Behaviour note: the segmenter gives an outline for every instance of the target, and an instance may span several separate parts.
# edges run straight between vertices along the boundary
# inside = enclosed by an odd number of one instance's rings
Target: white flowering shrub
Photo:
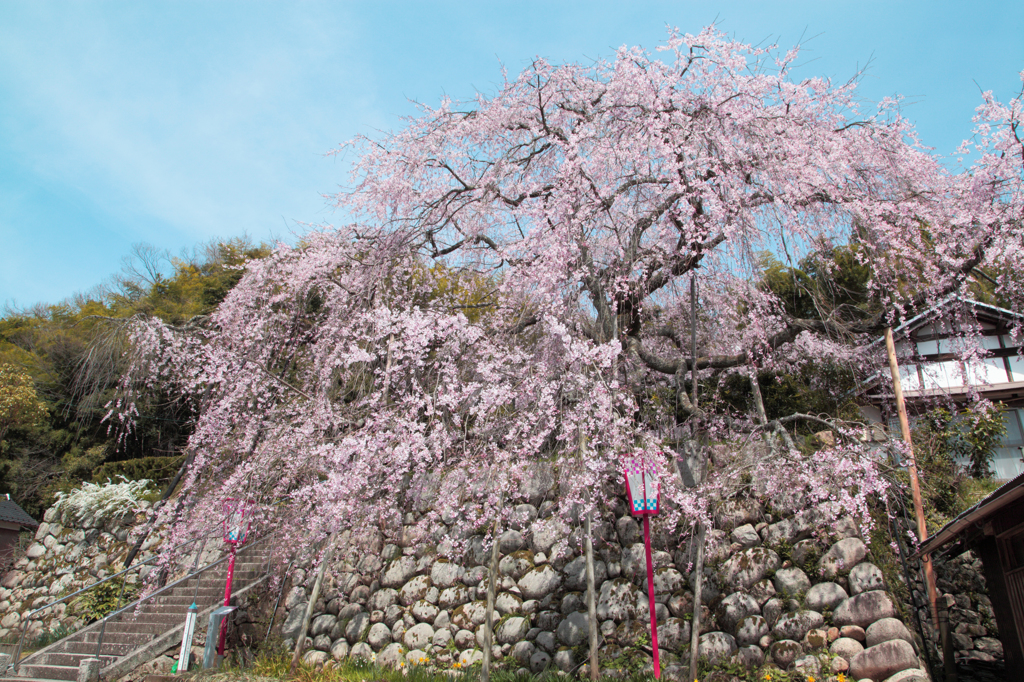
[[[152,481],[146,479],[130,480],[123,476],[118,476],[122,481],[116,483],[108,479],[106,483],[100,484],[84,482],[81,487],[67,493],[57,492],[54,507],[64,518],[71,517],[79,521],[89,518],[100,519],[134,512],[140,509],[140,504]]]

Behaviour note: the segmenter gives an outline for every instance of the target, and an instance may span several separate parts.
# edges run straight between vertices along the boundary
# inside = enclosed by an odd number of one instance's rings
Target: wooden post
[[[909,451],[908,468],[911,484],[912,495],[918,530],[919,543],[924,543],[929,536],[923,511],[923,504],[909,424],[901,383],[891,326],[885,329],[885,342],[902,435]],[[933,624],[938,632],[940,625],[938,615],[936,582],[930,555],[925,553],[922,557]]]
[[[689,678],[698,680],[698,661],[704,566],[704,547],[706,536],[704,524],[698,520],[695,531],[696,555],[694,562],[695,579],[691,625]],[[695,413],[698,408],[698,381],[696,363],[697,358],[696,347],[696,279],[695,272],[691,271],[690,293],[691,297],[691,352],[692,406]],[[695,422],[692,429],[693,447],[698,450],[697,468],[694,474],[695,485],[700,485],[703,481],[704,466],[703,451],[698,441],[698,430]]]
[[[489,675],[492,656],[493,638],[493,613],[496,596],[497,579],[499,560],[499,539],[497,534],[500,510],[503,505],[503,494],[495,511],[496,515],[492,530],[492,553],[490,565],[486,599],[486,605],[483,658],[480,678],[481,682],[489,682]]]
[[[689,678],[698,680],[698,663],[700,628],[700,620],[702,600],[704,552],[705,534],[704,524],[698,521],[695,541],[697,545],[694,566],[696,576],[694,588],[693,607],[691,625],[690,650],[690,667]]]
[[[655,679],[660,680],[660,651],[657,636],[657,624],[654,579],[654,570],[652,556],[652,545],[650,531],[650,515],[643,515],[643,521],[645,552],[647,575],[647,585],[651,635],[651,642],[653,658],[653,670]]]
[[[593,509],[588,509],[584,523],[585,539],[584,543],[585,555],[586,583],[587,592],[586,596],[588,615],[589,665],[589,676],[592,682],[597,682],[599,675],[598,651],[599,647],[598,627],[596,612],[596,585],[592,537],[592,521]],[[581,428],[579,432],[578,453],[580,468],[584,468],[586,449],[586,438]],[[589,488],[585,494],[588,505],[592,500]]]
[[[592,530],[592,510],[587,512],[585,523],[585,540],[586,574],[588,621],[589,639],[589,674],[591,682],[597,682],[599,675],[598,651],[599,645],[597,615],[596,616],[595,575],[593,555]]]
[[[317,573],[311,596],[308,602],[300,633],[296,643],[292,661],[289,670],[289,676],[294,675],[302,652],[302,646],[307,635],[315,605],[319,597],[322,583],[326,568],[332,557],[334,549],[337,531],[330,536],[325,553]]]

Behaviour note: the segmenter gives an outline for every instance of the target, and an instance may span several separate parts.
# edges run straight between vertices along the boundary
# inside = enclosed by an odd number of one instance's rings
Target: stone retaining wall
[[[884,579],[851,518],[842,520],[826,540],[813,510],[768,513],[754,501],[733,501],[718,514],[703,599],[700,650],[709,670],[739,664],[752,668],[767,664],[825,679],[844,673],[847,679],[900,680],[929,679],[919,655],[921,643],[902,620]],[[429,663],[443,668],[469,666],[482,659],[487,553],[480,537],[470,538],[469,549],[456,560],[447,559],[445,535],[460,532],[454,525],[439,530],[432,539],[419,537],[413,527],[425,510],[406,514],[404,526],[377,544],[379,551],[337,559],[314,611],[305,659],[318,664],[331,658],[362,657],[387,665]],[[587,652],[586,578],[578,530],[551,517],[550,484],[539,497],[516,507],[514,526],[500,535],[500,576],[496,603],[494,656],[507,667],[538,672],[550,666],[568,673],[584,671]],[[640,529],[621,501],[594,523],[597,602],[603,674],[650,667],[645,557]],[[655,593],[662,666],[669,680],[684,680],[690,637],[693,580],[690,551],[655,533]],[[298,569],[290,577],[277,619],[282,637],[292,646],[300,630],[313,577]],[[726,672],[711,677],[733,679]]]
[[[0,640],[9,641],[20,637],[24,622],[35,609],[122,570],[124,560],[133,544],[133,531],[146,520],[149,503],[142,502],[139,514],[114,514],[106,517],[79,519],[49,508],[35,534],[35,540],[0,582]],[[72,602],[58,604],[32,617],[28,624],[26,638],[28,643],[46,632],[59,630],[74,631],[88,623],[85,614]],[[148,537],[134,563],[140,565],[156,555],[165,539],[165,533],[157,530]],[[140,585],[154,568],[143,565],[139,570],[125,575],[128,587]],[[200,560],[206,563],[220,555],[222,543],[216,542],[206,548]],[[194,556],[184,558],[184,563],[189,565]]]
[[[973,552],[967,551],[952,557],[935,557],[934,566],[940,602],[947,607],[956,661],[961,662],[1000,663],[1003,659],[1003,649],[988,591],[981,561]],[[934,643],[933,654],[937,662],[942,661],[942,650],[938,635],[932,625],[925,589],[920,570],[914,572],[915,603],[919,605],[918,614],[929,640]]]

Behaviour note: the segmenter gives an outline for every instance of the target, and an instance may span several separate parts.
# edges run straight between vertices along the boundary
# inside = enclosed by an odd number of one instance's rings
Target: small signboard
[[[654,575],[650,531],[650,517],[657,514],[660,510],[659,496],[660,492],[653,463],[641,455],[625,458],[624,470],[627,495],[633,516],[642,516],[648,585],[649,609],[651,624],[651,637],[653,656],[654,677],[660,680],[660,661],[657,634],[657,628],[654,586]]]
[[[224,502],[224,533],[225,541],[234,545],[244,543],[250,526],[249,514],[251,506],[251,502],[228,497]]]
[[[631,511],[634,516],[657,515],[659,511],[659,495],[660,491],[653,466],[649,464],[641,457],[633,457],[626,458],[625,467],[625,474],[627,493],[631,506]]]
[[[192,643],[197,619],[198,609],[197,605],[194,601],[187,611],[186,620],[179,655],[176,672],[181,673],[188,671],[190,660]]]

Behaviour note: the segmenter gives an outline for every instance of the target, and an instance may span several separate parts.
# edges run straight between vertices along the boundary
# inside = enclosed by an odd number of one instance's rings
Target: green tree
[[[126,341],[123,331],[126,321],[137,314],[154,315],[172,324],[198,324],[224,299],[244,273],[246,263],[269,254],[269,246],[242,239],[202,244],[177,258],[147,245],[136,245],[118,273],[105,286],[58,303],[19,310],[7,309],[0,318],[0,362],[22,368],[46,413],[33,427],[10,430],[0,461],[0,492],[10,492],[30,514],[41,514],[57,492],[91,479],[96,483],[121,473],[133,478],[165,479],[173,475],[180,463],[180,447],[191,432],[192,406],[161,390],[147,391],[137,402],[140,418],[136,430],[116,447],[104,418],[121,373]]]
[[[815,253],[803,259],[795,266],[788,266],[769,253],[761,254],[762,287],[778,296],[790,316],[805,319],[822,319],[824,310],[829,315],[838,314],[848,319],[868,312],[869,300],[868,286],[871,276],[870,266],[861,261],[859,255],[860,249],[854,244],[828,248],[824,246]]]
[[[0,362],[0,445],[9,429],[33,425],[47,416],[47,407],[37,396],[31,376],[12,365]]]
[[[1005,433],[1005,425],[1000,407],[982,402],[957,415],[945,408],[935,408],[915,424],[912,436],[918,466],[922,473],[921,478],[922,493],[925,499],[925,509],[929,527],[936,530],[978,501],[998,485],[992,481],[990,468],[993,452]],[[969,462],[967,467],[959,466],[957,460]]]

